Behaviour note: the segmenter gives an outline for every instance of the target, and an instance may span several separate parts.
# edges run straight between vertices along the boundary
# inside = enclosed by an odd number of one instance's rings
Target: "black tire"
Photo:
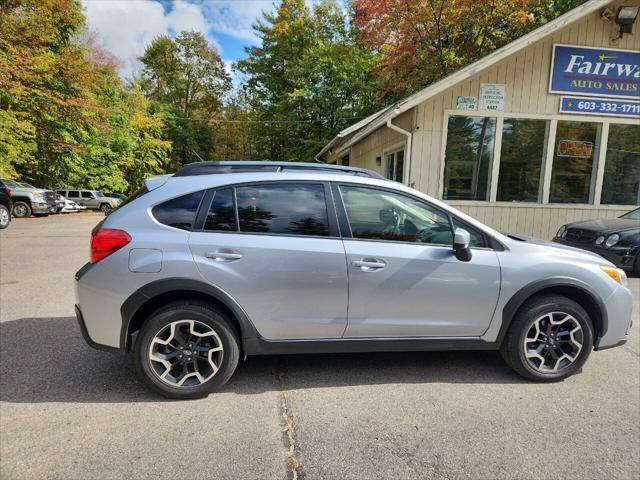
[[[640,277],[640,252],[638,253],[636,253],[636,255],[635,259],[632,273],[637,277]]]
[[[13,213],[14,217],[19,218],[26,218],[31,216],[32,210],[30,206],[27,202],[21,201],[15,201],[13,207]]]
[[[139,376],[147,387],[168,398],[175,399],[191,399],[204,397],[223,386],[233,374],[239,361],[240,351],[238,336],[232,322],[226,315],[211,305],[203,302],[175,302],[162,307],[151,315],[145,323],[137,336],[133,354],[135,367]],[[152,364],[149,354],[151,343],[155,336],[170,324],[180,320],[194,320],[211,328],[217,335],[223,348],[218,369],[209,380],[197,385],[187,386],[179,386],[171,385],[162,380]]]
[[[588,358],[593,346],[593,324],[587,312],[577,303],[572,300],[562,296],[553,294],[546,294],[533,297],[527,301],[519,310],[512,322],[501,346],[501,354],[507,364],[519,374],[528,379],[541,382],[552,382],[562,380],[574,374],[580,370]],[[535,332],[534,322],[551,313],[567,314],[571,316],[581,328],[581,347],[573,362],[553,372],[542,370],[532,363],[541,363],[539,359],[528,360],[525,355],[524,340],[531,331]],[[561,345],[554,336],[554,345]],[[555,359],[549,355],[548,359],[552,364]],[[567,347],[562,348],[575,348],[573,343]],[[544,342],[533,344],[534,347]]]
[[[4,205],[0,204],[0,229],[4,229],[8,227],[11,220],[11,214],[8,207]]]
[[[109,204],[105,203],[101,204],[99,209],[100,209],[101,212],[105,213],[112,210],[112,208]]]

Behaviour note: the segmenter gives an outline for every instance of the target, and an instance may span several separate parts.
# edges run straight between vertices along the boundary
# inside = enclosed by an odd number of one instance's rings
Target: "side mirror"
[[[470,261],[472,257],[472,253],[470,247],[470,236],[469,232],[461,228],[456,228],[454,233],[453,250],[455,255],[458,260],[466,262]]]

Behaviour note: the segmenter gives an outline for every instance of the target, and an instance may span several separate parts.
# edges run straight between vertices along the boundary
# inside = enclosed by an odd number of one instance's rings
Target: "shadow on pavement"
[[[26,318],[0,323],[0,401],[19,403],[57,402],[86,403],[114,403],[167,401],[147,390],[138,380],[129,356],[96,351],[85,344],[74,316],[54,318]],[[249,357],[222,391],[245,395],[280,390],[279,372],[283,372],[286,388],[290,390],[395,383],[419,384],[438,383],[524,383],[502,361],[498,352],[426,352],[298,355]]]

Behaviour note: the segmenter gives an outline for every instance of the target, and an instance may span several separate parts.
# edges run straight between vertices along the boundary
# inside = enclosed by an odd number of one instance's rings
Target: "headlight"
[[[595,240],[595,243],[596,245],[600,245],[604,242],[605,238],[604,236],[600,236]]]
[[[619,234],[612,234],[606,239],[605,243],[606,247],[611,247],[618,243],[618,242],[620,238]]]
[[[43,202],[44,200],[44,194],[41,192],[35,192],[33,195],[35,201],[39,202]]]
[[[626,287],[628,282],[627,281],[627,276],[623,270],[618,268],[605,266],[601,266],[602,271],[618,283]]]
[[[557,231],[556,236],[556,237],[560,238],[564,238],[564,236],[566,233],[566,226],[561,226],[559,230]]]

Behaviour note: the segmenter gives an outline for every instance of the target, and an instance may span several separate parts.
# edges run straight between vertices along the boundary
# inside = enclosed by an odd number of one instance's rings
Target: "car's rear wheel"
[[[17,218],[23,218],[31,216],[32,212],[30,205],[23,201],[15,201],[13,208],[13,215]]]
[[[3,229],[7,228],[10,222],[10,213],[8,208],[4,205],[0,205],[0,229]]]
[[[139,332],[134,351],[134,361],[139,374],[147,386],[168,398],[179,399],[200,398],[219,388],[227,382],[235,370],[239,359],[239,342],[231,322],[223,313],[206,303],[173,303],[153,313]]]
[[[579,304],[565,297],[556,295],[543,295],[532,298],[523,305],[512,322],[501,347],[501,353],[506,362],[518,373],[528,379],[546,382],[562,380],[577,372],[585,363],[592,349],[593,343],[593,329],[592,322],[588,314]]]

